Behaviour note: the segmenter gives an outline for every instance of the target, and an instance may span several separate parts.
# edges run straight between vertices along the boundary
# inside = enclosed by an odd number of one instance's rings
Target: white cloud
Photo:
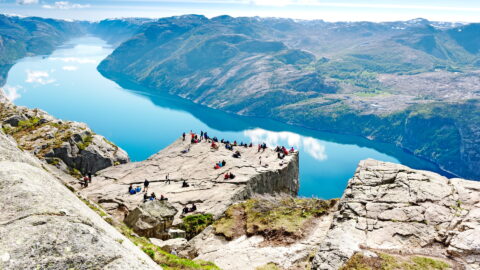
[[[19,90],[23,87],[19,86],[15,86],[17,87],[5,85],[2,90],[5,94],[6,98],[12,102],[17,99],[21,97],[21,95],[19,94]]]
[[[55,61],[61,61],[66,63],[70,63],[87,64],[91,64],[89,63],[95,64],[98,62],[97,60],[88,58],[70,57],[51,57],[48,59]]]
[[[16,3],[22,5],[28,5],[37,4],[40,2],[37,0],[16,0]]]
[[[44,85],[55,82],[55,79],[51,78],[50,77],[49,73],[45,71],[35,71],[27,70],[27,77],[26,82],[29,83],[36,83]]]
[[[92,7],[88,4],[84,5],[81,4],[71,3],[68,1],[58,1],[53,4],[54,5],[46,4],[42,6],[42,7],[46,9],[64,9],[62,10],[70,9],[74,9],[87,8]]]
[[[78,70],[78,67],[76,66],[63,66],[62,69],[66,71],[74,71]]]
[[[261,129],[257,128],[258,129],[248,130],[244,131],[244,135],[250,138],[253,143],[257,144],[265,142],[269,147],[274,147],[283,145],[288,148],[293,147],[300,149],[300,148],[314,158],[318,160],[327,160],[326,147],[318,140],[311,137],[304,137],[298,134],[290,132],[274,132]]]

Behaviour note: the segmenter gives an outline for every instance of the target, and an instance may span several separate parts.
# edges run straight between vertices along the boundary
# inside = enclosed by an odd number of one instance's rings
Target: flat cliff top
[[[2,211],[0,218],[0,269],[69,269],[73,267],[79,269],[161,269],[143,252],[99,216],[78,198],[54,176],[48,172],[48,168],[32,155],[19,149],[13,139],[6,136],[0,130],[0,204]]]
[[[272,149],[258,150],[257,145],[251,147],[235,146],[233,151],[225,148],[225,144],[218,142],[219,149],[213,149],[210,142],[204,141],[197,143],[191,144],[189,134],[185,140],[179,139],[163,150],[142,162],[130,163],[108,168],[99,172],[88,187],[81,190],[82,193],[100,204],[113,215],[123,218],[121,206],[125,205],[130,211],[143,202],[143,183],[146,178],[150,183],[148,194],[155,193],[157,200],[162,195],[179,210],[179,216],[184,206],[190,207],[191,203],[195,203],[199,212],[208,213],[219,215],[233,202],[247,198],[253,193],[266,193],[283,192],[295,195],[298,189],[298,152],[288,155],[283,159],[279,159],[276,152]],[[141,186],[142,192],[132,195],[128,194],[129,185],[134,183],[134,187]],[[218,169],[214,169],[215,164],[223,161],[227,162],[225,166]],[[227,172],[234,174],[236,178],[224,180],[224,176]],[[241,158],[234,158],[233,154],[237,151],[241,152]],[[183,179],[187,182],[190,187],[182,187]],[[171,182],[166,181],[167,174]]]

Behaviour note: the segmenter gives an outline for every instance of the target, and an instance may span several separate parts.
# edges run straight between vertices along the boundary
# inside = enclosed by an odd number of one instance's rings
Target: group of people
[[[184,215],[189,213],[192,212],[196,211],[197,209],[196,205],[193,203],[192,202],[192,206],[189,208],[186,204],[182,211],[183,216]]]
[[[290,151],[288,150],[283,146],[278,146],[275,148],[275,152],[277,152],[277,156],[279,159],[283,159],[283,158],[291,153],[295,153],[293,152],[295,151],[293,147],[291,147]]]
[[[225,181],[226,180],[230,179],[234,179],[236,176],[232,173],[227,172],[224,176]]]
[[[156,195],[153,191],[150,196],[149,196],[147,192],[145,192],[143,198],[144,202],[156,200]],[[161,195],[159,199],[161,201],[168,200],[168,198],[167,198],[162,195]]]
[[[214,165],[214,169],[220,169],[220,168],[225,166],[226,164],[226,162],[227,161],[223,160],[219,162]]]

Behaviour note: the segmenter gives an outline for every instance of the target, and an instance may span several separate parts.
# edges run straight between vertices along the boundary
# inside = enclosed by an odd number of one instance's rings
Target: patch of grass
[[[91,135],[85,136],[87,137],[82,138],[82,142],[80,142],[76,144],[78,148],[82,151],[84,150],[92,143],[93,139],[93,135],[89,134]]]
[[[377,253],[377,257],[366,257],[359,253],[355,253],[339,270],[368,270],[372,269],[391,270],[442,270],[447,269],[452,267],[443,261],[432,259],[432,258],[416,256],[412,257],[395,257],[395,256],[382,253]]]
[[[70,176],[71,174],[72,176],[77,178],[82,177],[82,175],[80,171],[78,169],[74,168],[70,168],[69,172]]]
[[[201,232],[207,227],[213,223],[213,215],[211,214],[196,214],[192,215],[186,216],[182,218],[183,222],[179,227],[186,232],[187,236],[187,240],[192,238]]]
[[[442,261],[431,259],[433,258],[421,257],[416,256],[418,257],[413,257],[412,260],[413,264],[408,268],[407,269],[415,270],[432,269],[437,269],[441,270],[450,268],[450,265]]]
[[[303,233],[308,229],[308,222],[329,212],[332,207],[336,204],[336,200],[327,200],[296,198],[283,198],[281,199],[251,199],[239,204],[232,206],[226,211],[225,216],[221,218],[214,223],[215,233],[221,234],[230,239],[236,237],[243,228],[247,235],[263,235],[268,240],[291,241],[287,239],[297,239],[303,237]]]

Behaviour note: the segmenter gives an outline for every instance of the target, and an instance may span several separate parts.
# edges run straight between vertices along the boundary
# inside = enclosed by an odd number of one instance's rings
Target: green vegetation
[[[413,257],[407,256],[397,256],[381,253],[377,253],[378,257],[366,257],[359,253],[357,253],[350,258],[340,270],[374,270],[378,269],[385,270],[442,270],[451,268],[450,265],[442,261],[426,257],[414,256]]]
[[[146,237],[140,237],[130,228],[122,222],[115,221],[102,209],[83,197],[78,198],[90,208],[107,221],[111,225],[114,227],[154,260],[158,264],[167,270],[190,270],[194,269],[209,270],[214,270],[221,269],[212,263],[200,260],[196,260],[194,261],[171,254],[154,245]],[[115,240],[120,243],[124,243],[122,239]]]
[[[251,235],[263,235],[268,240],[284,242],[293,241],[302,237],[309,228],[308,223],[314,218],[319,217],[329,212],[336,203],[336,200],[327,200],[296,198],[285,198],[281,199],[250,199],[245,202],[234,205],[227,209],[225,216],[216,221],[213,225],[217,234],[221,234],[230,239],[240,236],[244,234]]]
[[[187,240],[192,238],[201,232],[207,227],[213,223],[213,215],[211,214],[196,214],[192,215],[186,216],[182,218],[183,222],[179,227],[186,232],[187,236]]]
[[[140,248],[147,254],[157,263],[165,269],[167,270],[200,269],[211,270],[220,269],[212,263],[200,260],[195,260],[195,261],[184,258],[179,257],[175,255],[169,253],[152,244],[147,238],[142,237],[138,237],[132,230],[122,223],[123,224],[116,225],[116,228],[131,241]]]
[[[78,148],[82,151],[86,149],[91,143],[93,140],[93,135],[91,134],[86,135],[88,136],[83,137],[81,142],[79,142],[76,144]]]

